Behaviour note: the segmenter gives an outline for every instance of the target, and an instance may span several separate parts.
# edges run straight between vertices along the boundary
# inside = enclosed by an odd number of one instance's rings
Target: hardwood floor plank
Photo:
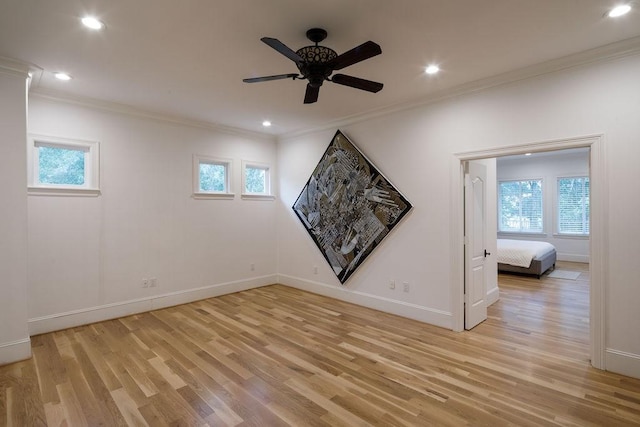
[[[488,308],[488,319],[471,331],[458,333],[291,288],[275,285],[33,337],[33,359],[0,367],[0,426],[144,425],[157,426],[202,425],[227,426],[424,426],[503,425],[640,426],[640,380],[593,369],[589,365],[589,267],[571,262],[558,267],[581,271],[577,280],[499,275],[500,300]]]
[[[138,409],[138,405],[136,403],[128,394],[124,387],[110,392],[123,417],[126,421],[128,426],[150,426]]]

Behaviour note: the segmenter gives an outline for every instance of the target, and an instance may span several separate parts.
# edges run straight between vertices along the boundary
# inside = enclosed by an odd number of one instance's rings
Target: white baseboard
[[[557,260],[560,261],[576,262],[585,263],[589,263],[589,255],[576,254],[566,253],[557,253]]]
[[[34,318],[28,320],[29,328],[29,334],[33,335],[65,329],[78,326],[168,307],[255,288],[273,284],[277,282],[277,274],[212,285],[199,288],[178,291],[144,298],[113,303]]]
[[[499,289],[497,285],[496,286],[487,292],[487,306],[491,305],[499,300]]]
[[[278,282],[284,285],[333,298],[355,304],[392,314],[416,320],[449,329],[452,329],[452,313],[413,304],[366,293],[351,290],[347,288],[343,288],[286,275],[278,275]]]
[[[605,352],[605,369],[608,371],[640,379],[640,355],[631,353],[624,352],[608,348]]]
[[[0,343],[0,366],[11,363],[31,358],[31,349],[30,338],[27,337],[22,339],[10,342]]]

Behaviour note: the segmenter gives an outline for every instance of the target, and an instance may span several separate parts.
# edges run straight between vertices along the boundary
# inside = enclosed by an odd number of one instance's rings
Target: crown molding
[[[403,111],[421,107],[456,97],[497,87],[554,73],[598,63],[602,63],[640,54],[640,37],[635,37],[577,53],[485,78],[438,91],[416,100],[383,107],[332,121],[310,128],[296,130],[278,135],[278,140],[284,140],[318,132],[339,128],[380,117]]]
[[[87,97],[83,97],[61,92],[43,89],[33,89],[30,93],[31,97],[38,98],[105,111],[144,118],[162,122],[175,124],[209,130],[217,131],[236,136],[241,136],[271,141],[276,141],[275,135],[267,134],[219,124],[212,122],[196,120],[181,116],[162,113],[143,109],[124,104],[109,101],[105,101]]]
[[[31,88],[34,84],[37,85],[42,75],[43,69],[33,64],[11,58],[0,56],[0,73],[7,74],[28,79],[29,88]]]
[[[7,74],[12,74],[17,75],[23,77],[27,77],[31,68],[31,64],[25,63],[25,62],[6,57],[0,57],[0,72]]]

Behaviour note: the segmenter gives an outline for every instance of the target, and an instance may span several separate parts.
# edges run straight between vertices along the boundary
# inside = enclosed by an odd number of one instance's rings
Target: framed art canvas
[[[343,285],[347,280],[399,222],[412,208],[411,204],[378,170],[350,140],[342,132],[337,131],[292,208]]]

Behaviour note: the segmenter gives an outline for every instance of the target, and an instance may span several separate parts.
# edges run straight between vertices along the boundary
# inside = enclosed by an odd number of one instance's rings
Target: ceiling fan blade
[[[299,64],[304,62],[303,58],[301,58],[298,54],[281,42],[274,38],[264,37],[260,40],[268,45],[283,55],[295,62]]]
[[[295,79],[299,75],[295,73],[291,73],[293,74],[286,74],[267,76],[253,78],[249,78],[243,79],[243,82],[250,83],[261,82],[275,80],[285,79],[290,78]]]
[[[342,74],[335,74],[331,79],[331,81],[338,84],[347,86],[371,92],[375,93],[380,91],[383,87],[383,84],[376,82]]]
[[[382,53],[380,46],[372,41],[368,41],[338,56],[326,64],[334,70],[339,70]]]
[[[320,86],[314,87],[307,83],[307,87],[305,95],[304,102],[306,104],[315,103],[318,99],[319,92]]]

